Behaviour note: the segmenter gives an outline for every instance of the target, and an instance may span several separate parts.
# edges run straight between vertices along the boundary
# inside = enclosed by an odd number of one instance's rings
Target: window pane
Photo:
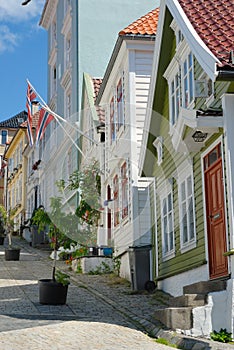
[[[183,239],[183,243],[186,243],[188,240],[188,235],[187,220],[187,216],[186,203],[184,203],[182,207],[182,231]]]
[[[189,85],[190,97],[190,101],[189,101],[190,103],[193,99],[194,97],[194,93],[193,78],[193,73],[192,68],[189,73]]]
[[[193,205],[192,198],[189,203],[189,209],[188,207],[189,215],[189,220],[190,236],[190,240],[194,239],[195,234],[194,229],[194,216]]]
[[[172,81],[171,86],[171,93],[173,94],[175,90],[174,87],[174,81]]]
[[[171,192],[168,196],[168,212],[171,212],[172,210],[172,197]]]
[[[186,197],[185,186],[185,180],[181,185],[181,195],[182,201],[184,201]]]
[[[215,149],[208,155],[209,161],[209,166],[213,164],[218,158],[217,153],[217,149]]]
[[[187,190],[188,196],[191,196],[192,194],[192,180],[190,175],[187,179]]]
[[[167,210],[166,199],[164,199],[163,202],[163,215],[164,217],[167,213]]]
[[[168,217],[169,225],[169,241],[170,247],[169,245],[170,252],[173,248],[173,230],[172,217],[172,213],[170,213]]]
[[[185,60],[184,65],[184,75],[188,74],[187,73],[187,60]]]
[[[168,247],[167,232],[167,219],[168,218],[164,217],[163,226],[164,242],[164,251],[166,252],[168,251]]]

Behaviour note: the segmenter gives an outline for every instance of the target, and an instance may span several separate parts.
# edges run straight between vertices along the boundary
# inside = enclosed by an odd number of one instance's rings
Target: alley
[[[1,246],[0,253],[1,268],[0,273],[0,346],[1,350],[25,349],[25,345],[29,349],[100,349],[165,349],[169,348],[159,344],[137,329],[138,328],[131,320],[91,292],[82,284],[71,283],[69,287],[67,305],[63,306],[50,306],[38,304],[38,278],[49,278],[51,273],[51,262],[48,257],[48,252],[37,251],[23,242],[18,242],[22,245],[20,261],[4,261],[4,246]]]
[[[71,281],[68,290],[67,304],[62,306],[41,305],[39,302],[38,279],[51,277],[52,265],[48,250],[32,248],[27,242],[15,236],[14,240],[21,248],[20,261],[5,261],[4,254],[4,246],[0,246],[0,350],[26,349],[35,350],[47,349],[58,350],[65,348],[83,350],[123,350],[160,350],[173,349],[170,347],[156,343],[155,339],[150,338],[147,334],[168,339],[173,344],[180,344],[181,348],[192,350],[214,350],[233,349],[231,345],[223,344],[202,339],[198,339],[181,336],[172,331],[164,331],[153,316],[155,307],[160,306],[161,301],[155,294],[143,293],[131,293],[131,286],[125,283],[121,284],[112,282],[107,275],[81,275],[70,271]],[[58,261],[59,269],[69,272],[64,261]]]

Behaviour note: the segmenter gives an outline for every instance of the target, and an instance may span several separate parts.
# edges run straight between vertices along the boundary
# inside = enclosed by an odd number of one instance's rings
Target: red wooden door
[[[225,216],[224,198],[223,175],[222,166],[221,147],[219,143],[204,159],[205,171],[205,180],[206,202],[207,224],[208,241],[209,263],[210,279],[227,276],[228,274],[228,268],[227,257],[223,257],[223,253],[227,251]]]

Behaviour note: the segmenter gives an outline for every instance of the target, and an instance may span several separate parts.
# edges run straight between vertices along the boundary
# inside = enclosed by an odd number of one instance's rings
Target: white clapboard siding
[[[139,226],[139,235],[137,245],[147,245],[151,243],[151,228],[150,207],[149,186],[149,182],[139,181],[138,192],[138,204]]]
[[[137,51],[135,55],[135,61],[136,59],[135,66],[136,70],[135,75],[135,91],[136,113],[136,130],[137,152],[137,159],[139,159],[140,147],[141,147],[143,131],[147,105],[148,99],[150,80],[152,68],[153,53],[148,51],[147,52],[143,51]]]

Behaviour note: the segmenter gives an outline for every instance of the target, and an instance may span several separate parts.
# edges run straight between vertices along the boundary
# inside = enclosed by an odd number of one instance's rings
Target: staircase
[[[207,304],[208,294],[214,292],[222,291],[226,289],[226,281],[220,280],[216,281],[204,281],[185,286],[184,285],[183,291],[184,295],[176,297],[171,297],[168,302],[169,305],[165,308],[157,309],[154,314],[154,318],[158,320],[168,328],[171,329],[179,329],[188,330],[193,328],[193,308],[204,306]]]

